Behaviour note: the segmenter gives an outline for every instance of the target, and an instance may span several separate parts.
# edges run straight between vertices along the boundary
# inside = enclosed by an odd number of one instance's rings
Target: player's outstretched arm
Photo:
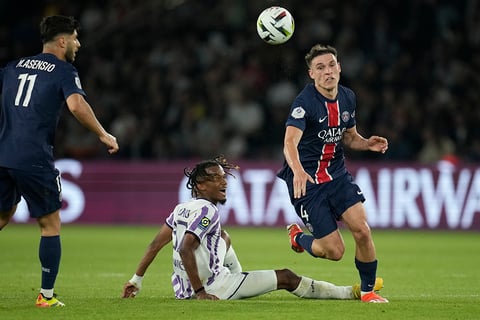
[[[81,94],[75,93],[69,96],[66,101],[68,107],[70,111],[80,123],[88,129],[93,132],[99,137],[100,141],[106,145],[110,154],[117,152],[119,148],[116,138],[105,130],[96,117],[91,107]]]
[[[142,281],[145,274],[149,266],[153,261],[157,255],[160,250],[172,240],[172,229],[165,223],[155,237],[149,245],[137,268],[135,273],[129,281],[125,283],[123,288],[122,295],[123,298],[133,298],[138,294],[142,287]]]
[[[385,153],[388,148],[388,142],[386,138],[378,136],[372,136],[367,139],[358,133],[355,126],[346,130],[343,136],[343,141],[342,139],[343,144],[351,149],[355,150],[364,151],[371,151]]]

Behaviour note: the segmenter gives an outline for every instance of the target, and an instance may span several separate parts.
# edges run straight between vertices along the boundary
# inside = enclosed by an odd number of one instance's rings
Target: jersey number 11
[[[18,78],[20,81],[17,91],[16,97],[15,100],[15,106],[20,106],[20,101],[23,95],[24,95],[24,97],[22,105],[24,107],[28,107],[35,82],[37,75],[30,75],[26,73],[18,75]],[[28,82],[28,86],[27,86],[25,94],[24,93],[25,86],[26,82]]]

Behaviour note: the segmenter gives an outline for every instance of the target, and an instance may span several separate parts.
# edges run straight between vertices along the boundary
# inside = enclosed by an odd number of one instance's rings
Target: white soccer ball
[[[275,45],[283,44],[291,38],[294,32],[294,20],[289,11],[282,7],[276,6],[272,6],[261,12],[257,20],[257,32],[261,39],[270,44]]]

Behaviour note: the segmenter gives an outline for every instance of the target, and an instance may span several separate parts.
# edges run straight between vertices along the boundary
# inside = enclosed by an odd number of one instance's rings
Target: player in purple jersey
[[[298,297],[324,299],[360,299],[360,286],[336,286],[328,282],[313,280],[303,276],[299,276],[287,269],[243,272],[228,235],[221,228],[217,204],[226,202],[227,176],[230,170],[237,167],[230,164],[222,157],[198,163],[194,169],[184,171],[188,178],[187,187],[192,190],[193,200],[177,205],[148,247],[133,276],[123,287],[122,298],[135,297],[141,288],[144,274],[160,250],[171,241],[173,242],[173,264],[172,285],[177,299],[193,298],[215,300],[232,300],[257,296],[275,290],[286,289]],[[384,283],[379,279],[375,287],[378,291]]]
[[[60,231],[61,226],[60,209],[62,204],[60,178],[59,172],[54,166],[53,144],[60,111],[65,103],[70,111],[80,123],[95,133],[107,147],[109,153],[116,153],[119,148],[115,137],[109,134],[98,121],[92,109],[86,100],[76,69],[72,64],[80,47],[77,31],[79,27],[78,22],[73,17],[51,16],[43,19],[40,24],[40,33],[43,45],[42,53],[35,56],[22,58],[12,62],[0,70],[0,85],[2,97],[0,111],[0,230],[7,225],[14,214],[22,196],[26,201],[31,217],[36,219],[39,225],[41,234],[39,253],[42,273],[41,288],[35,304],[39,307],[52,307],[65,306],[54,296],[54,286],[59,269],[61,252]]]
[[[286,124],[284,146],[285,164],[277,176],[286,181],[292,203],[298,215],[312,235],[306,235],[296,223],[288,226],[290,242],[293,250],[299,252],[308,251],[312,256],[333,260],[340,260],[343,256],[345,249],[344,241],[338,228],[337,221],[342,221],[351,232],[356,243],[355,256],[355,264],[360,276],[362,301],[369,302],[384,303],[389,301],[374,292],[377,267],[376,252],[363,203],[365,199],[359,187],[354,182],[352,177],[345,167],[343,145],[355,150],[367,150],[384,153],[388,147],[387,139],[375,135],[367,139],[357,132],[355,119],[356,99],[353,91],[339,84],[341,68],[337,58],[337,52],[335,48],[318,44],[313,46],[305,58],[308,68],[308,73],[313,82],[305,87],[293,102]]]

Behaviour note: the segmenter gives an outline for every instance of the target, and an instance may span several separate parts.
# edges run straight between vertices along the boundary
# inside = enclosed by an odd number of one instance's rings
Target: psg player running
[[[77,35],[78,23],[73,17],[51,16],[43,19],[40,24],[40,32],[43,45],[42,53],[35,56],[22,58],[10,63],[0,71],[0,83],[2,98],[0,110],[0,230],[7,225],[13,215],[22,196],[26,201],[31,217],[36,219],[39,225],[41,234],[39,249],[39,255],[41,266],[41,289],[36,301],[37,307],[52,307],[65,306],[54,296],[54,286],[59,269],[61,253],[60,230],[61,187],[59,171],[54,167],[54,138],[61,108],[66,103],[69,110],[82,125],[94,132],[107,147],[109,153],[116,153],[119,148],[115,137],[106,132],[99,122],[90,106],[84,98],[85,94],[75,67],[71,64],[74,60],[80,45]]]
[[[308,73],[313,82],[307,85],[294,100],[287,120],[284,141],[285,164],[277,176],[286,181],[291,200],[296,212],[312,235],[306,235],[296,223],[288,226],[290,242],[293,250],[299,252],[307,251],[311,256],[333,260],[339,260],[343,257],[345,246],[336,220],[343,222],[351,232],[355,241],[355,264],[360,276],[361,284],[361,300],[365,302],[384,303],[389,302],[374,291],[377,267],[376,252],[363,203],[365,199],[359,187],[355,183],[345,166],[343,146],[356,150],[367,150],[384,153],[388,147],[388,142],[384,137],[374,136],[366,139],[357,132],[355,119],[356,99],[353,91],[339,84],[341,68],[337,58],[337,52],[335,48],[318,44],[313,46],[305,58],[308,68]]]

